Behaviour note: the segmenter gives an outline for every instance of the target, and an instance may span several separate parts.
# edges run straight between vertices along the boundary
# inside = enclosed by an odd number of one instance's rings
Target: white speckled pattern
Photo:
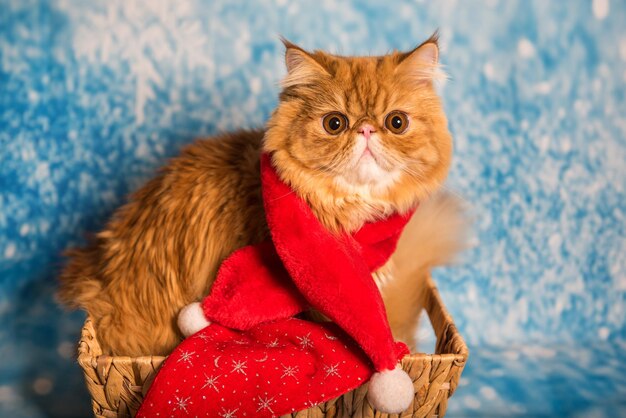
[[[276,103],[278,79],[284,74],[279,33],[302,46],[352,54],[381,54],[394,48],[409,49],[440,27],[442,37],[442,60],[451,79],[440,87],[455,138],[456,158],[448,186],[466,198],[476,217],[477,247],[466,255],[463,265],[435,272],[442,295],[471,348],[471,358],[461,387],[450,404],[450,416],[483,416],[485,410],[497,416],[626,416],[626,365],[622,355],[626,338],[626,3],[617,0],[533,1],[355,1],[250,1],[0,0],[0,417],[86,416],[90,409],[79,368],[74,364],[74,349],[83,315],[63,313],[51,300],[61,251],[101,225],[127,193],[141,185],[163,161],[195,137],[232,129],[262,125]]]

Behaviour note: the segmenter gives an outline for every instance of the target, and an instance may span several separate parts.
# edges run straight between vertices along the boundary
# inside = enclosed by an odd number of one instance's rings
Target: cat
[[[396,212],[405,213],[421,202],[390,263],[373,275],[383,295],[394,336],[414,346],[414,335],[424,278],[432,266],[449,261],[462,246],[459,236],[464,229],[457,199],[437,192],[448,173],[452,152],[452,139],[442,105],[433,85],[438,75],[438,38],[435,34],[413,50],[374,57],[344,57],[320,51],[309,52],[283,39],[287,71],[277,105],[264,130],[240,131],[198,141],[184,148],[158,175],[130,197],[129,202],[116,211],[103,230],[84,248],[68,250],[69,261],[60,277],[59,300],[68,306],[86,310],[93,320],[102,353],[113,355],[167,355],[182,339],[175,322],[180,308],[208,294],[221,262],[236,249],[265,240],[269,234],[264,214],[259,175],[259,153],[269,152],[279,175],[311,208],[323,225],[331,231],[357,231],[363,223],[377,220]]]

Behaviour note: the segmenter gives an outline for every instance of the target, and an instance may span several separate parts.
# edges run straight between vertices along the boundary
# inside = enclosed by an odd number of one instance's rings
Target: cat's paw
[[[406,372],[398,366],[394,370],[390,370],[374,373],[369,382],[367,398],[371,406],[380,412],[397,414],[406,410],[411,404],[414,398],[414,389],[412,380]]]
[[[198,302],[194,302],[182,308],[178,316],[177,323],[180,330],[185,337],[190,336],[210,325],[210,323],[205,316],[201,304]]]

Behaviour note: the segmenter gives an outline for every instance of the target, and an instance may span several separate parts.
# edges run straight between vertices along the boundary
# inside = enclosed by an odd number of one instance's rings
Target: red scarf
[[[204,312],[211,325],[182,342],[163,364],[137,416],[153,416],[159,411],[178,415],[225,416],[275,416],[306,408],[336,397],[361,385],[375,372],[393,369],[408,351],[405,344],[394,342],[386,316],[382,298],[370,274],[385,263],[395,249],[399,236],[412,213],[391,216],[384,220],[365,224],[357,233],[334,235],[326,230],[310,209],[276,173],[268,154],[261,155],[261,174],[264,204],[271,240],[235,251],[222,265],[209,295],[201,302]],[[312,307],[331,319],[333,323],[317,323],[293,318]]]

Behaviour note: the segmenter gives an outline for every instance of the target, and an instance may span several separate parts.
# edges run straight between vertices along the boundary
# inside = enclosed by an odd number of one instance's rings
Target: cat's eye
[[[324,128],[328,133],[332,135],[336,135],[344,131],[348,126],[348,121],[345,115],[338,112],[333,112],[328,114],[323,117],[322,122]]]
[[[408,116],[404,113],[399,111],[391,111],[385,119],[385,127],[395,134],[400,134],[404,133],[407,129],[409,124]]]

